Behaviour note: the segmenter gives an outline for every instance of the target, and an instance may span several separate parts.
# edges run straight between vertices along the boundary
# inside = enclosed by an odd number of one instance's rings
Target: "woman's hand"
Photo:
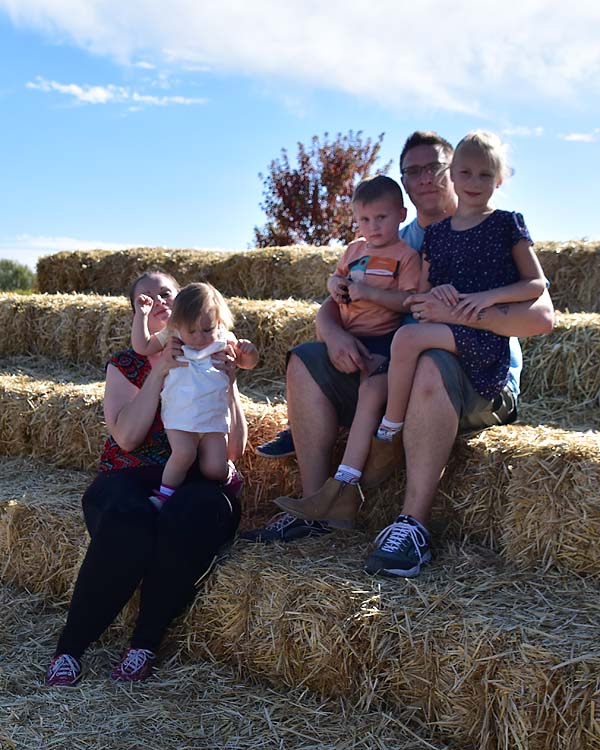
[[[170,336],[167,341],[162,351],[151,359],[152,371],[156,376],[164,378],[171,369],[178,367],[188,367],[188,361],[179,361],[178,357],[182,357],[183,353],[182,347],[183,343],[177,336]]]

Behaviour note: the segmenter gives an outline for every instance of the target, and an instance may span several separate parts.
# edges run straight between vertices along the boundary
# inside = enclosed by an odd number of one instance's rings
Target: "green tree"
[[[259,247],[299,244],[327,245],[333,240],[346,244],[354,238],[355,234],[350,204],[354,188],[359,181],[371,175],[383,141],[383,132],[374,142],[369,138],[363,140],[362,131],[349,131],[347,135],[339,134],[330,142],[328,133],[324,134],[322,143],[315,135],[308,147],[298,142],[297,166],[292,166],[286,149],[282,149],[281,158],[273,160],[266,175],[258,174],[263,183],[263,201],[260,205],[268,218],[264,227],[254,227],[255,244]],[[386,174],[391,165],[391,161],[376,171]]]
[[[0,259],[0,291],[23,290],[28,290],[33,288],[35,281],[35,274],[26,266],[11,260]]]

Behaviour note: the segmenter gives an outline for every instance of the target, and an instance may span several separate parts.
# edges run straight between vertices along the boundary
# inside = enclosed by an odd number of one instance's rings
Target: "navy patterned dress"
[[[511,284],[520,280],[520,275],[512,257],[512,248],[523,238],[533,243],[521,214],[497,209],[481,223],[467,230],[457,231],[452,229],[450,218],[426,228],[423,246],[423,256],[430,264],[429,281],[432,286],[451,284],[461,293],[482,292]],[[491,400],[501,391],[508,381],[510,359],[508,338],[488,331],[478,330],[460,325],[450,324],[455,341],[460,362],[476,391],[486,399]]]

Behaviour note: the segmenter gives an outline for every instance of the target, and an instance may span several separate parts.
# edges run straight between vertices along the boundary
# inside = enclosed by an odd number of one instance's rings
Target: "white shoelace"
[[[152,651],[145,649],[135,649],[131,648],[128,652],[125,658],[121,663],[120,667],[122,672],[129,674],[135,673],[145,666],[148,661],[154,659],[155,655]]]
[[[288,525],[298,519],[291,514],[286,512],[282,512],[275,515],[271,520],[265,527],[266,530],[280,531]]]
[[[61,654],[52,665],[50,669],[49,678],[63,677],[76,678],[81,669],[79,663],[75,658],[68,654]]]
[[[421,530],[417,527],[403,521],[399,521],[391,524],[380,532],[375,540],[375,544],[384,552],[395,553],[404,545],[407,539],[411,540],[416,551],[419,557],[419,561],[422,561],[421,548],[427,544],[427,540]]]

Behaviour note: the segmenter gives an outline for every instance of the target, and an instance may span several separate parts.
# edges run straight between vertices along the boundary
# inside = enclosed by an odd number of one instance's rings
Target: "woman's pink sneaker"
[[[156,654],[148,649],[134,648],[130,648],[126,653],[117,666],[111,671],[110,678],[115,681],[129,682],[146,680],[151,675],[156,658]]]
[[[47,671],[45,681],[46,685],[50,687],[66,687],[75,685],[81,679],[82,668],[80,662],[74,657],[68,654],[59,654],[52,659]]]

